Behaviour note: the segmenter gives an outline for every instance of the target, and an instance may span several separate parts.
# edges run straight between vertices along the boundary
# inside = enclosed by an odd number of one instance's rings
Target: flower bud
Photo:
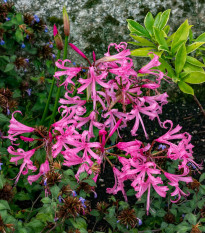
[[[65,36],[69,36],[70,32],[70,26],[69,19],[65,6],[63,8],[63,16],[64,28],[64,32]]]
[[[55,37],[58,33],[58,31],[56,25],[54,23],[53,30],[53,36]]]
[[[63,50],[64,44],[63,46],[63,41],[60,35],[58,33],[54,38],[54,40],[56,44],[57,49],[59,50]]]

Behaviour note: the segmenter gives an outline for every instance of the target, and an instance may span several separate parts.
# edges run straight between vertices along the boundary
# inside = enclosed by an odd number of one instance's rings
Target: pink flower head
[[[158,57],[155,53],[154,56],[154,57],[148,64],[141,68],[138,72],[141,73],[149,73],[153,71],[149,70],[154,67],[160,66],[161,64],[159,61],[159,55]]]
[[[164,174],[168,180],[169,179],[171,182],[169,184],[174,187],[175,187],[175,191],[171,193],[171,196],[175,196],[179,195],[178,196],[177,200],[173,201],[172,199],[171,202],[175,203],[179,201],[181,197],[181,196],[185,196],[185,197],[189,195],[189,193],[187,194],[182,191],[179,187],[179,183],[177,182],[182,181],[188,183],[193,181],[191,177],[187,177],[183,176],[188,174],[188,173],[180,175],[171,174],[166,172]]]
[[[34,182],[38,180],[40,177],[41,176],[47,173],[50,169],[48,160],[46,160],[42,165],[41,163],[39,174],[35,175],[32,175],[28,176],[28,181],[30,185]]]
[[[53,36],[55,37],[58,33],[58,31],[56,25],[54,23],[53,30]]]
[[[67,77],[64,82],[60,84],[60,86],[64,85],[65,89],[68,91],[67,87],[69,83],[70,84],[76,85],[75,84],[72,80],[73,76],[74,77],[80,72],[81,68],[82,67],[66,67],[65,64],[67,62],[71,62],[71,61],[67,59],[63,61],[62,60],[58,60],[55,64],[58,68],[63,69],[65,70],[63,71],[59,71],[55,72],[54,77],[58,79],[59,80],[60,78],[59,77],[66,75]]]
[[[22,149],[18,148],[16,153],[14,149],[12,146],[9,146],[8,148],[8,152],[13,155],[20,155],[16,157],[12,157],[10,160],[10,162],[15,162],[17,166],[17,164],[18,160],[23,159],[23,162],[21,166],[20,165],[20,170],[18,174],[15,178],[16,178],[15,184],[17,183],[20,177],[21,173],[24,175],[26,175],[28,173],[28,169],[34,171],[32,172],[36,171],[37,168],[33,165],[33,163],[30,159],[33,155],[35,153],[35,149],[33,149],[29,151],[26,152]],[[24,169],[24,168],[26,168],[25,172]]]
[[[70,47],[75,51],[81,56],[85,59],[87,60],[87,58],[85,54],[78,48],[73,44],[71,43],[69,43]]]
[[[13,137],[16,137],[18,135],[25,133],[30,133],[34,131],[35,129],[36,128],[29,127],[19,122],[14,118],[14,114],[17,113],[17,112],[22,114],[21,111],[14,111],[12,115],[12,119],[10,121],[9,129],[8,134],[10,135],[6,138],[8,138],[12,141],[16,141],[18,139]]]
[[[115,194],[113,195],[117,194],[118,191],[121,191],[124,197],[125,201],[127,201],[127,197],[126,193],[124,189],[124,183],[123,183],[125,179],[121,178],[122,173],[117,169],[118,168],[113,167],[113,171],[115,179],[115,183],[113,187],[114,188],[108,188],[107,187],[106,192],[110,194]]]

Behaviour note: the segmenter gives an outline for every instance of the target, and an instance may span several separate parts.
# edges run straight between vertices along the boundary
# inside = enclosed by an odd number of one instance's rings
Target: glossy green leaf
[[[163,29],[166,25],[169,19],[170,13],[171,10],[169,9],[165,11],[161,14],[161,17],[160,22],[158,27],[159,29]]]
[[[152,12],[148,12],[146,16],[145,15],[144,24],[145,26],[150,35],[154,35],[153,29],[154,19],[151,13]]]
[[[197,84],[205,82],[205,72],[191,72],[184,80],[185,82],[193,84]]]
[[[186,47],[184,43],[183,43],[178,50],[176,55],[175,64],[175,70],[178,75],[182,70],[185,64],[186,60]]]
[[[135,21],[130,19],[127,19],[128,24],[129,24],[134,31],[134,34],[135,32],[138,36],[142,36],[150,38],[150,36],[147,30],[141,25]]]
[[[187,20],[181,25],[180,26],[177,31],[176,31],[172,41],[171,47],[171,51],[174,53],[176,53],[178,49],[181,45],[182,43],[186,42],[189,34],[189,30],[191,26],[188,24],[188,20]]]
[[[202,67],[196,66],[187,62],[186,62],[183,69],[184,69],[185,72],[189,72],[198,71],[203,72],[204,71]]]
[[[198,42],[205,42],[205,32],[203,33],[199,36],[197,37],[195,41]]]
[[[0,113],[0,124],[3,123],[9,122],[11,120],[9,118],[4,115],[5,114]]]
[[[153,47],[145,47],[147,48],[143,48],[132,50],[131,53],[132,56],[146,57],[150,57],[148,55],[148,53],[152,52]]]
[[[87,178],[88,175],[87,172],[82,172],[81,174],[80,172],[79,180],[81,181],[86,178]]]
[[[194,95],[194,91],[192,87],[184,82],[183,81],[179,81],[178,84],[179,87],[182,92],[189,94]]]
[[[161,58],[159,58],[159,60],[161,64],[159,67],[159,70],[163,65],[163,69],[165,70],[162,70],[166,73],[167,72],[169,73],[167,75],[171,78],[175,76],[175,73],[172,67],[168,62]]]
[[[167,34],[168,34],[170,30],[170,26],[168,25],[164,27],[163,31]]]
[[[202,63],[193,57],[189,56],[187,56],[186,61],[187,62],[195,66],[202,67],[204,67],[205,65],[205,64]]]
[[[140,42],[141,45],[139,46],[150,46],[155,47],[155,45],[153,43],[146,39],[142,37],[133,35],[130,35],[133,39],[139,42]]]
[[[157,28],[158,28],[160,23],[162,12],[159,12],[155,18],[153,26]]]
[[[192,44],[187,46],[187,54],[193,52],[194,51],[205,43],[205,42],[196,42]]]
[[[154,33],[156,40],[159,44],[159,45],[158,49],[161,50],[169,51],[169,49],[167,43],[165,39],[162,31],[155,27],[154,28]]]

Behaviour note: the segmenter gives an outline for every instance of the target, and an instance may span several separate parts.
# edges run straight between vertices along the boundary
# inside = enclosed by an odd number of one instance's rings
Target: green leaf
[[[133,39],[139,42],[140,42],[140,46],[150,46],[155,47],[155,45],[153,43],[146,39],[142,37],[133,35],[130,35]]]
[[[131,53],[132,56],[145,57],[149,57],[148,53],[153,52],[152,49],[153,51],[153,47],[145,47],[147,48],[143,48],[132,50]]]
[[[158,49],[160,50],[164,50],[169,52],[169,49],[167,43],[165,39],[162,31],[155,27],[154,28],[154,33],[156,40],[157,41],[159,45]]]
[[[175,70],[178,75],[181,71],[182,71],[186,61],[186,47],[184,43],[183,43],[179,49],[178,50],[176,55],[175,64]]]
[[[66,176],[73,176],[74,178],[74,173],[72,169],[68,169],[62,173]]]
[[[189,94],[194,95],[194,91],[193,88],[184,82],[183,81],[179,81],[178,84],[179,87],[182,92]]]
[[[187,72],[191,72],[195,71],[204,72],[203,68],[198,66],[196,66],[187,62],[186,62],[184,66],[184,71]]]
[[[60,191],[60,188],[56,185],[52,186],[50,189],[51,193],[54,198],[57,198]]]
[[[91,215],[96,217],[100,216],[100,214],[97,210],[93,209],[90,213]]]
[[[159,29],[163,29],[167,23],[169,19],[171,9],[167,9],[169,10],[164,11],[161,16],[160,22],[158,27]]]
[[[137,192],[133,189],[130,189],[126,192],[127,196],[134,196],[136,193]]]
[[[191,72],[183,81],[193,84],[197,84],[205,82],[205,72]]]
[[[0,59],[4,59],[5,61],[10,62],[10,60],[8,56],[0,56]]]
[[[144,24],[145,26],[150,35],[154,35],[153,29],[154,19],[151,13],[152,12],[148,12],[146,16],[145,15]]]
[[[23,24],[23,19],[21,14],[19,13],[17,13],[16,16],[17,21],[19,24]]]
[[[186,42],[189,34],[189,30],[191,26],[188,24],[188,20],[187,20],[181,25],[180,26],[177,31],[176,31],[172,41],[171,47],[171,51],[174,53],[176,53],[178,49],[181,45],[182,43]]]
[[[23,42],[24,39],[22,31],[19,29],[17,29],[15,35],[15,37],[18,43],[19,41],[19,43]]]
[[[1,209],[0,213],[2,210],[10,210],[10,208],[8,202],[4,200],[0,200],[0,211]]]
[[[197,219],[195,215],[191,213],[188,213],[185,217],[184,219],[189,221],[190,224],[195,225],[196,225],[197,221]]]
[[[4,115],[5,114],[0,113],[0,124],[3,123],[9,122],[11,120]]]
[[[83,228],[81,229],[86,229],[87,225],[85,219],[81,218],[76,218],[75,220],[71,218],[69,219],[74,227],[79,229]]]
[[[167,61],[162,58],[159,58],[159,60],[161,64],[158,68],[161,69],[159,68],[163,67],[163,71],[166,72],[168,72],[168,76],[172,78],[173,77],[175,76],[175,73],[172,67]]]
[[[192,44],[187,46],[187,54],[193,52],[194,51],[205,43],[205,42],[196,42]]]
[[[87,172],[82,172],[81,174],[80,172],[79,180],[81,181],[86,178],[87,178],[88,175]]]
[[[197,37],[195,41],[198,42],[205,42],[205,32],[203,33],[199,36]]]
[[[49,204],[53,201],[48,197],[44,197],[46,198],[42,198],[41,201],[45,204]]]
[[[170,30],[170,26],[168,25],[166,26],[165,27],[163,30],[166,34],[168,34]]]
[[[155,18],[153,26],[154,27],[158,28],[160,23],[161,17],[162,12],[159,12]]]
[[[202,63],[193,57],[189,56],[187,56],[186,61],[187,62],[195,66],[201,67],[205,67],[205,64]]]
[[[8,72],[14,69],[15,65],[12,63],[8,63],[6,66],[6,67],[4,71],[4,72]]]
[[[205,180],[205,173],[204,173],[200,176],[199,181],[200,183]]]
[[[87,179],[82,181],[87,183],[91,186],[97,186],[94,180],[92,179]]]
[[[4,184],[3,180],[4,181],[3,177],[4,176],[0,175],[0,189],[3,189]]]
[[[127,19],[128,24],[129,24],[134,31],[134,33],[138,34],[137,35],[146,37],[150,38],[150,36],[147,30],[141,25],[133,20],[129,19]]]

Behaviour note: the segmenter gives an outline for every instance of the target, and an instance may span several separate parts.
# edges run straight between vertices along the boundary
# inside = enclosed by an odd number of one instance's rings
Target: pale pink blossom
[[[29,127],[19,122],[14,118],[14,114],[17,113],[21,113],[22,115],[21,111],[15,111],[14,113],[13,111],[12,117],[10,121],[10,123],[8,133],[9,134],[6,138],[10,139],[12,141],[16,141],[17,139],[18,138],[14,138],[17,136],[24,133],[30,133],[34,131],[35,129],[36,128]]]
[[[66,67],[65,64],[67,62],[71,63],[71,61],[67,59],[63,61],[62,60],[58,60],[55,64],[58,68],[63,69],[63,71],[56,71],[54,75],[54,77],[58,79],[59,81],[61,76],[67,76],[67,77],[64,82],[60,84],[60,86],[64,85],[65,88],[68,92],[67,85],[68,87],[68,84],[76,85],[75,84],[72,80],[73,77],[77,76],[77,74],[81,71],[81,67]],[[72,92],[73,91],[68,91],[70,92]]]
[[[45,174],[49,171],[50,171],[49,163],[47,159],[43,164],[41,164],[39,172],[37,175],[32,175],[28,176],[28,181],[30,185],[34,182],[38,180],[41,176]]]

